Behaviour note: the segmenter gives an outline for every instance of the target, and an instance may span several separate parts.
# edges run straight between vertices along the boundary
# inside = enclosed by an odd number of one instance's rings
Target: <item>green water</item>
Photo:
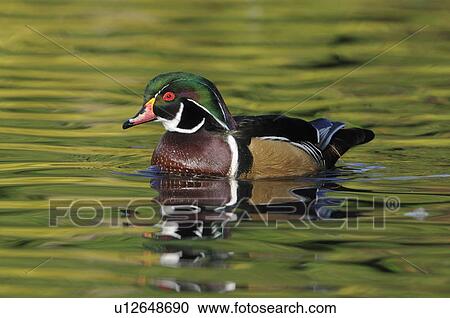
[[[47,1],[3,1],[0,5],[0,184],[0,296],[83,296],[291,296],[450,296],[449,214],[450,78],[449,5],[447,1],[343,1],[249,1]],[[233,114],[281,113],[304,99],[308,99],[288,114],[308,119],[324,117],[375,130],[377,139],[346,154],[339,171],[310,180],[279,181],[274,184],[250,183],[243,186],[284,191],[306,188],[319,189],[332,213],[321,219],[312,216],[309,228],[292,228],[301,221],[288,215],[276,228],[258,218],[227,222],[230,227],[216,237],[163,240],[152,225],[160,219],[158,204],[149,200],[159,195],[147,175],[129,175],[148,167],[150,155],[164,129],[159,124],[149,124],[122,132],[121,123],[137,111],[146,81],[159,73],[180,70],[202,74],[217,84]],[[66,217],[59,218],[57,227],[49,227],[49,204],[49,200],[99,199],[116,208],[132,199],[144,199],[147,206],[136,216],[106,211],[103,218],[85,221],[85,226],[76,226]],[[343,208],[335,203],[349,196],[349,223],[341,229]],[[49,38],[115,79],[109,78],[45,38]],[[401,201],[400,209],[386,209],[384,201],[393,196]],[[403,42],[397,43],[420,28],[425,28]],[[176,193],[180,182],[167,186]],[[214,189],[213,182],[200,191]],[[358,67],[381,53],[366,66]],[[93,211],[83,211],[88,218]]]

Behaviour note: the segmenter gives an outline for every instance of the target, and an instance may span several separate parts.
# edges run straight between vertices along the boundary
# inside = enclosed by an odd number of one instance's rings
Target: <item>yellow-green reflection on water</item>
[[[337,5],[335,1],[109,1],[50,1],[3,1],[0,5],[0,171],[0,296],[126,296],[181,295],[160,288],[175,280],[181,287],[192,283],[209,296],[227,290],[229,296],[450,296],[449,229],[449,156],[450,136],[448,3],[441,1],[345,1]],[[367,201],[372,197],[398,196],[402,204],[398,211],[387,214],[386,229],[373,230],[371,216],[382,213],[380,204],[360,220],[359,229],[339,231],[314,227],[307,230],[296,230],[283,223],[278,229],[236,228],[229,239],[171,241],[169,245],[143,238],[142,233],[155,228],[112,226],[108,218],[98,227],[76,227],[67,222],[57,227],[49,227],[48,204],[49,199],[102,199],[151,198],[157,195],[147,178],[122,175],[113,172],[131,173],[148,166],[150,154],[163,130],[157,123],[122,132],[121,123],[137,110],[141,99],[32,31],[26,25],[31,26],[88,61],[134,91],[141,93],[147,80],[162,72],[181,70],[202,74],[216,83],[234,114],[280,113],[313,94],[421,27],[427,28],[292,111],[290,115],[309,119],[325,117],[372,129],[378,134],[374,141],[347,154],[344,163],[362,163],[383,168],[360,170],[334,182],[345,188],[330,196],[358,196]],[[200,266],[167,266],[160,253],[173,254],[181,250],[195,258],[200,250],[209,260]],[[185,287],[182,295],[197,295]]]

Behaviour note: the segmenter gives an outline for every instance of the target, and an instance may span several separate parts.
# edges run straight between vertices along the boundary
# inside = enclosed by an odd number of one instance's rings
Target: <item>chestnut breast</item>
[[[186,134],[174,132],[166,132],[162,137],[158,145],[153,154],[151,164],[159,167],[163,172],[178,173],[187,173],[204,174],[222,176],[227,176],[230,168],[232,153],[224,135],[208,131],[203,128],[196,132],[191,134]]]

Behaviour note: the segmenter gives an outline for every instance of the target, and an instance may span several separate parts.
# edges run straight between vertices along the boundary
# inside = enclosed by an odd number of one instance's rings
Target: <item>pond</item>
[[[449,224],[450,220],[450,130],[448,5],[443,1],[345,1],[337,7],[334,1],[175,1],[163,5],[156,1],[25,1],[1,2],[0,55],[0,172],[0,297],[240,296],[245,297],[263,296],[360,297],[450,296]],[[167,71],[186,71],[201,74],[216,83],[233,115],[278,114],[289,110],[289,115],[309,120],[322,117],[373,130],[377,138],[348,152],[334,169],[311,177],[254,181],[158,175],[149,170],[151,154],[164,130],[158,122],[123,131],[120,125],[142,105],[142,93],[148,79]]]

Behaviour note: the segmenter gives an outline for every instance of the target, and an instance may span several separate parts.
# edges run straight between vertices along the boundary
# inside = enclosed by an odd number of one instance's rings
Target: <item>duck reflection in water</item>
[[[282,180],[266,180],[248,181],[224,179],[183,179],[174,177],[153,179],[151,183],[152,188],[158,191],[159,195],[155,200],[160,204],[162,219],[156,226],[160,227],[160,232],[153,235],[153,239],[162,240],[185,239],[210,239],[229,238],[232,229],[247,226],[258,227],[256,226],[271,227],[276,226],[277,221],[289,222],[293,225],[315,220],[346,217],[334,208],[338,207],[342,204],[342,200],[329,198],[327,192],[340,190],[337,184],[311,180],[292,181]]]
[[[304,222],[325,219],[344,218],[350,215],[346,212],[340,212],[338,208],[343,200],[331,198],[328,193],[344,189],[339,185],[315,180],[264,180],[248,181],[224,179],[166,178],[152,178],[151,185],[159,194],[156,200],[160,204],[161,220],[157,225],[161,230],[152,236],[153,240],[146,240],[145,248],[160,254],[160,265],[166,267],[203,267],[228,268],[230,259],[236,256],[233,251],[223,251],[194,245],[188,246],[177,244],[179,240],[223,239],[230,238],[232,230],[249,226],[264,229],[276,227],[278,221],[289,222],[295,226]],[[208,292],[223,293],[245,288],[231,281],[198,282],[169,277],[162,277],[151,280],[150,284],[155,288],[180,292]]]

